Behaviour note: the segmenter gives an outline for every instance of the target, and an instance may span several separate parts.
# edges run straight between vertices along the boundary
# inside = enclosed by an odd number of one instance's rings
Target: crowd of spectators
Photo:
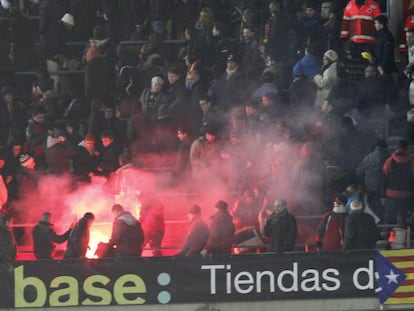
[[[216,1],[144,0],[140,1],[74,0],[2,0],[0,10],[0,117],[1,173],[8,196],[3,202],[3,210],[8,213],[16,200],[35,188],[43,174],[72,175],[75,188],[92,180],[95,175],[110,178],[122,165],[121,158],[138,167],[156,167],[166,164],[145,161],[147,154],[168,155],[171,174],[168,185],[195,192],[207,183],[223,185],[223,190],[238,194],[229,210],[237,228],[256,226],[260,232],[260,216],[268,204],[283,196],[294,214],[318,215],[330,209],[335,198],[354,186],[356,199],[371,210],[381,224],[397,224],[402,227],[411,226],[414,163],[410,154],[410,146],[413,141],[412,78],[414,67],[409,53],[403,52],[397,64],[394,52],[398,41],[388,28],[386,1],[362,0],[339,1],[297,0]],[[387,139],[391,135],[402,139],[390,161]],[[408,52],[412,45],[412,29],[406,29]],[[23,71],[34,73],[28,83]],[[361,209],[355,204],[347,212]],[[75,49],[83,41],[81,52]],[[320,234],[316,241],[320,244],[323,238]]]

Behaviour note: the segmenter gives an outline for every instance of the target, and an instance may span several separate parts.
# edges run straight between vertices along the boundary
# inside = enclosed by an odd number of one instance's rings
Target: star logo
[[[395,271],[391,270],[390,270],[389,274],[385,275],[385,276],[388,280],[388,284],[394,283],[396,284],[400,283],[398,281],[398,277],[401,275],[393,272]]]

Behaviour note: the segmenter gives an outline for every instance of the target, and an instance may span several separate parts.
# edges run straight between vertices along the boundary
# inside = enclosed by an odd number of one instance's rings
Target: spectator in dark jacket
[[[288,212],[287,207],[287,202],[284,200],[276,200],[274,203],[274,212],[271,214],[264,227],[264,233],[270,240],[270,249],[272,252],[281,253],[288,251],[293,251],[295,246],[297,235],[297,228],[296,221],[295,217]]]
[[[208,227],[202,219],[200,206],[194,205],[188,210],[188,216],[190,223],[190,227],[187,234],[183,247],[178,255],[183,256],[200,255],[200,253],[203,249],[207,241],[209,236],[209,232]]]
[[[144,239],[144,233],[141,225],[139,221],[128,212],[119,204],[115,204],[112,208],[112,211],[115,216],[113,224],[111,238],[109,242],[109,246],[115,247],[115,252],[116,256],[122,257],[126,256],[129,257],[140,256],[142,251]]]
[[[85,258],[89,245],[90,232],[90,228],[95,218],[94,214],[88,212],[84,214],[84,215],[74,227],[70,234],[68,240],[68,244],[63,258]]]
[[[200,253],[204,256],[210,254],[216,255],[219,254],[230,254],[234,238],[235,229],[232,221],[232,217],[227,210],[228,204],[221,200],[216,203],[215,207],[216,211],[211,219],[210,230],[210,234],[207,242],[204,248]]]
[[[384,15],[379,15],[374,18],[374,25],[377,32],[375,39],[375,57],[378,70],[381,75],[389,75],[397,72],[397,67],[395,61],[394,53],[395,47],[395,42],[394,38],[392,34],[388,28],[388,18]]]
[[[54,243],[62,243],[68,240],[71,229],[67,230],[64,234],[60,235],[56,234],[50,221],[51,213],[45,212],[42,216],[40,220],[35,226],[32,231],[33,241],[33,250],[35,255],[37,259],[53,259],[53,251],[55,247]]]
[[[379,236],[377,228],[373,217],[367,213],[364,212],[362,203],[356,200],[351,203],[351,209],[350,213],[345,222],[344,244],[343,248],[346,250],[369,249],[374,249]]]
[[[10,230],[9,225],[10,219],[8,215],[4,215],[0,216],[0,263],[8,263],[14,260],[16,256],[16,246],[12,232]]]
[[[384,175],[382,169],[385,162],[388,156],[388,147],[385,140],[380,140],[376,145],[375,150],[368,154],[362,161],[357,168],[356,172],[365,192],[368,205],[376,214],[379,218],[383,219],[384,213],[384,208],[381,203],[381,199],[384,193]]]
[[[108,176],[119,168],[119,160],[118,162],[119,157],[122,152],[122,148],[121,148],[114,139],[112,132],[104,131],[101,135],[102,147],[98,161],[98,166],[97,170],[104,176]]]

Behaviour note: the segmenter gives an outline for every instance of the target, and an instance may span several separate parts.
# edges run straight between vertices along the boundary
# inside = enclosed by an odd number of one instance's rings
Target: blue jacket
[[[306,55],[305,55],[297,62],[293,68],[292,73],[294,77],[298,77],[303,76],[310,80],[313,80],[313,77],[321,71],[321,62],[317,56],[309,54],[308,54]]]

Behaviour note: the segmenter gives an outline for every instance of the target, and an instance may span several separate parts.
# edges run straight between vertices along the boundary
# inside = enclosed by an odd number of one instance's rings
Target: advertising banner
[[[266,254],[182,258],[176,257],[109,259],[83,261],[79,260],[15,262],[12,266],[1,265],[0,270],[1,281],[0,286],[0,308],[12,308],[125,305],[163,304],[201,302],[230,302],[290,299],[310,299],[372,297],[376,297],[375,257],[376,251],[349,253],[300,253],[280,255]]]

